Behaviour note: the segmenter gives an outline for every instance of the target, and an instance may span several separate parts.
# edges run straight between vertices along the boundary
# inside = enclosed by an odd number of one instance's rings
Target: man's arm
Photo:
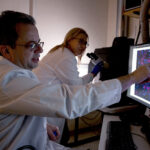
[[[42,84],[33,76],[36,76],[32,73],[28,75],[27,72],[21,72],[19,77],[17,74],[20,72],[16,71],[9,73],[4,77],[5,81],[2,81],[1,84],[0,111],[3,113],[19,114],[30,115],[52,117],[50,116],[57,117],[61,117],[71,119],[84,115],[90,112],[95,110],[104,108],[115,103],[119,102],[121,95],[121,90],[123,91],[125,90],[134,83],[138,83],[150,77],[150,69],[149,64],[141,67],[132,73],[128,75],[121,77],[117,79],[109,80],[101,82],[98,82],[94,84],[88,84],[84,86],[69,86],[65,84],[49,85],[51,84]]]
[[[115,79],[102,82],[98,82],[94,84],[88,84],[84,86],[69,86],[65,84],[51,84],[47,83],[42,85],[39,81],[31,71],[21,70],[14,70],[10,71],[1,78],[1,82],[0,107],[0,112],[2,113],[19,114],[50,117],[61,117],[71,119],[84,115],[90,112],[95,110],[104,108],[115,103],[119,102],[121,95],[121,85],[119,81]]]
[[[118,78],[118,79],[121,83],[122,87],[122,92],[128,89],[131,85],[135,83],[139,83],[145,80],[150,77],[150,66],[148,63],[147,65],[141,66],[136,70],[133,72],[129,74]]]

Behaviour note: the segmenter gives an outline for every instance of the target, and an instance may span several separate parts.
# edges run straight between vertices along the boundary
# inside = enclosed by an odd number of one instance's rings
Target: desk
[[[150,150],[150,146],[148,142],[147,143],[145,135],[141,132],[141,126],[135,126],[131,125],[131,132],[139,135],[136,135],[132,134],[133,139],[134,143],[137,147],[137,150]],[[104,115],[102,127],[102,130],[100,138],[99,149],[97,150],[105,150],[106,143],[107,133],[106,134],[107,129],[107,125],[109,121],[118,121],[120,120],[118,116],[108,115]],[[142,136],[137,136],[140,135]]]

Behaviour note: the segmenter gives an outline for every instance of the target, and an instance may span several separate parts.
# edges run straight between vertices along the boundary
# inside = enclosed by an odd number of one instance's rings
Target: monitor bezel
[[[140,50],[149,49],[150,51],[150,44],[143,44],[139,45],[135,45],[130,47],[129,60],[129,73],[130,73],[137,69],[136,67],[138,67],[134,64],[137,64],[137,52]],[[150,107],[150,100],[148,104],[148,100],[145,99],[141,97],[136,95],[133,93],[135,90],[135,84],[134,84],[130,86],[127,91],[127,96],[144,105],[148,107],[149,109]]]

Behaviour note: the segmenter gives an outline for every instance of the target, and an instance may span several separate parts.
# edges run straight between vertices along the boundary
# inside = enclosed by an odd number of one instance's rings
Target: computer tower
[[[117,37],[113,39],[112,47],[107,47],[99,48],[95,49],[94,53],[99,57],[101,58],[109,64],[109,66],[106,70],[105,67],[101,72],[100,76],[100,80],[103,80],[101,81],[117,78],[124,75],[128,74],[128,63],[130,46],[133,45],[134,45],[134,39],[129,38],[125,37]],[[130,98],[125,95],[127,95],[126,91],[122,93],[122,97],[120,102],[119,104],[115,104],[109,107],[116,107],[124,105],[128,105],[130,103],[137,103],[130,99]],[[89,72],[91,71],[89,68]],[[90,64],[89,65],[90,67]]]

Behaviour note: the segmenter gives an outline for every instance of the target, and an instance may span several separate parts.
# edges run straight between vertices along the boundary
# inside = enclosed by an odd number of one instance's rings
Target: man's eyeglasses
[[[33,50],[39,47],[39,46],[42,47],[43,47],[44,43],[45,42],[37,42],[39,43],[32,41],[34,42],[29,42],[25,44],[16,44],[16,46],[24,46],[26,48]]]
[[[87,47],[89,46],[88,42],[83,39],[78,38],[74,38],[74,39],[78,39],[79,43],[79,44],[84,45]]]

